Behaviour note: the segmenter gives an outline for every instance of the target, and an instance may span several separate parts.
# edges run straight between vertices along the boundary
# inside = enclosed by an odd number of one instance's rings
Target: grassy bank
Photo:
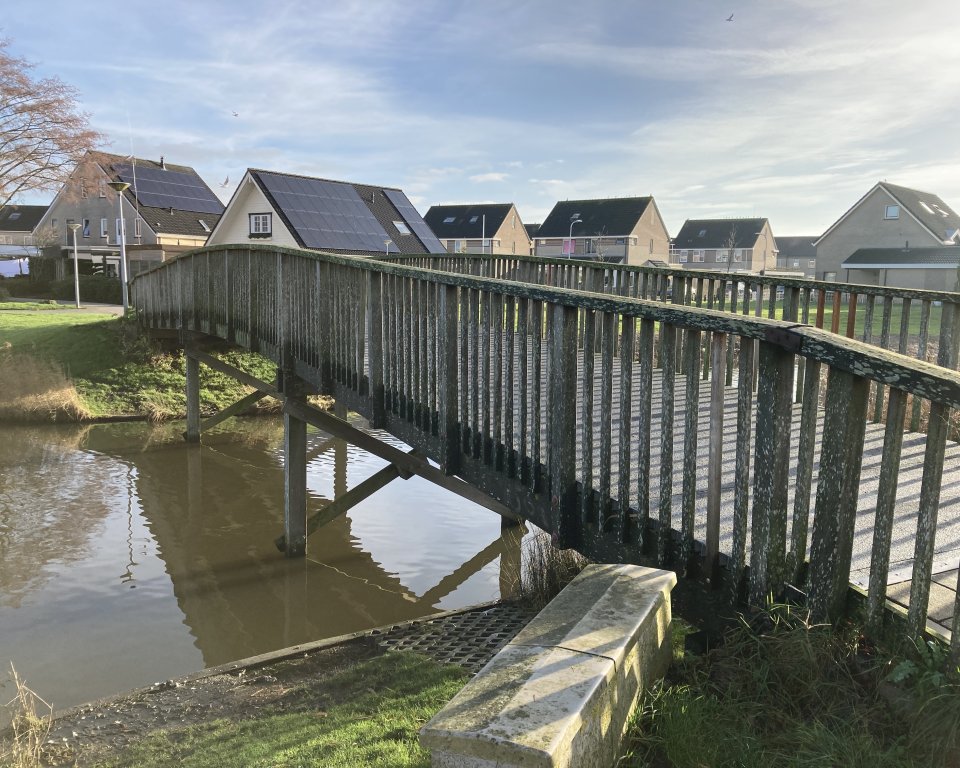
[[[0,419],[23,421],[72,421],[111,416],[141,416],[157,420],[185,415],[185,383],[183,355],[179,352],[164,352],[144,340],[133,321],[108,315],[24,310],[0,312]],[[202,367],[201,409],[210,414],[242,397],[248,391],[231,378]],[[257,355],[232,351],[219,353],[220,357],[253,375],[269,381],[276,375],[273,363]]]

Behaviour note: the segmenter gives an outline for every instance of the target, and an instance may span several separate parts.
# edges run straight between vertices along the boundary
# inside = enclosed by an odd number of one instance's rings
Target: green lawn
[[[4,301],[0,300],[0,311],[19,311],[32,310],[34,311],[67,309],[69,305],[65,305],[54,302],[44,302],[24,301],[20,302]]]
[[[45,362],[61,371],[75,388],[83,405],[92,416],[141,415],[156,419],[179,417],[186,413],[184,360],[181,352],[160,352],[141,336],[134,321],[109,315],[36,311],[0,312],[0,381],[18,376],[23,357]],[[201,409],[207,413],[215,412],[245,395],[248,391],[234,379],[201,366]],[[218,354],[221,358],[257,377],[269,381],[273,380],[276,369],[273,363],[253,353],[231,351]]]
[[[96,764],[103,768],[181,766],[188,768],[316,766],[327,768],[427,768],[430,764],[429,754],[418,745],[418,729],[461,689],[470,675],[458,667],[439,664],[416,654],[388,653],[332,677],[319,695],[300,697],[286,710],[274,706],[251,710],[248,718],[216,721],[211,723],[156,732],[117,755]]]

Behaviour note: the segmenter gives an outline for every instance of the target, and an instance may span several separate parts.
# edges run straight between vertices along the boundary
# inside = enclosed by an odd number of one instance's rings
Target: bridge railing
[[[960,407],[960,375],[955,371],[960,315],[954,303],[943,303],[938,366],[796,322],[442,271],[368,259],[257,246],[231,246],[196,250],[134,278],[132,301],[144,326],[212,334],[267,356],[323,393],[329,393],[491,496],[590,557],[608,561],[650,562],[727,581],[757,604],[789,583],[805,588],[815,616],[830,618],[842,612],[851,576],[854,538],[867,540],[870,620],[879,623],[885,601],[892,545],[915,540],[908,621],[915,634],[926,624],[935,549],[944,550],[938,527],[950,411]],[[912,480],[899,470],[910,397],[923,403],[930,424],[911,450],[924,456]],[[886,387],[884,422],[867,436],[869,387]],[[871,489],[860,489],[865,455],[874,473]],[[736,349],[736,374],[729,383],[726,364],[729,349]],[[794,404],[794,381],[802,362],[801,403]],[[953,620],[953,651],[960,649],[959,610]],[[797,288],[787,287],[792,318]]]
[[[930,362],[938,361],[943,307],[960,305],[960,293],[949,291],[930,291],[823,281],[777,275],[763,275],[712,270],[630,266],[586,259],[553,258],[507,255],[441,254],[437,255],[394,255],[379,258],[395,263],[466,274],[603,293],[766,318],[788,320],[829,330],[865,343]],[[869,412],[872,422],[881,422],[884,411],[884,387],[873,387]],[[910,427],[914,432],[924,429],[926,418],[919,399],[911,399],[908,409]],[[795,382],[795,402],[801,402],[804,371],[801,359]],[[729,347],[726,367],[729,384],[735,364],[734,346]],[[708,379],[710,361],[704,341],[702,378]],[[952,439],[960,441],[960,431],[951,432]]]

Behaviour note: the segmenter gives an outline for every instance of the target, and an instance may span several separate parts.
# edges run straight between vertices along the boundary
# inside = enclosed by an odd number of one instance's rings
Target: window
[[[653,255],[654,249],[654,240],[651,238],[649,241],[649,254]]]
[[[455,216],[447,216],[443,221],[444,224],[451,224],[455,222],[456,218]]]
[[[692,262],[704,262],[704,252],[701,250],[694,250],[692,253]]]
[[[743,262],[743,251],[740,249],[735,249],[733,252],[733,262]]]
[[[17,211],[10,213],[8,217],[8,220],[13,221],[19,219],[21,215],[21,213]]]
[[[934,204],[932,207],[939,215],[946,218],[950,215],[938,205]]]
[[[800,260],[793,260],[793,267],[796,268],[800,267]]]
[[[85,239],[90,237],[90,218],[82,218],[82,235]]]
[[[918,201],[925,211],[930,214],[934,214],[934,210],[927,203],[923,201]]]
[[[272,234],[272,213],[251,213],[249,216],[249,237],[270,237]]]
[[[814,269],[816,267],[816,263],[815,259],[811,259],[809,260],[808,261],[808,268]]]
[[[699,229],[698,237],[701,238],[705,237],[707,229],[701,229],[700,231]]]
[[[462,240],[454,240],[454,246],[453,253],[460,253],[464,252],[464,244]]]
[[[137,239],[141,238],[142,233],[141,228],[141,219],[137,218],[135,221],[134,235]]]
[[[198,219],[198,221],[204,232],[209,233],[211,232],[211,229],[207,223],[202,219]]]
[[[52,218],[51,221],[51,227],[52,231],[57,229],[58,219],[56,218]]]
[[[473,224],[477,222],[479,218],[476,214],[470,218],[469,223]]]
[[[80,182],[80,194],[81,198],[86,199],[88,196],[86,187],[86,183],[83,179]]]
[[[900,209],[900,205],[886,205],[884,212],[884,219],[889,220],[894,220],[899,218]]]
[[[688,263],[688,250],[680,250],[678,259],[679,263]]]
[[[105,189],[105,185],[103,179],[98,179],[98,195],[101,199],[106,197]]]
[[[716,252],[716,261],[719,263],[723,262],[724,263],[728,261],[729,254],[727,250],[723,249]]]
[[[109,233],[108,228],[108,218],[100,218],[100,236],[103,238],[108,238]]]
[[[394,221],[393,223],[396,228],[401,235],[407,235],[411,234],[410,230],[406,223],[402,221]]]

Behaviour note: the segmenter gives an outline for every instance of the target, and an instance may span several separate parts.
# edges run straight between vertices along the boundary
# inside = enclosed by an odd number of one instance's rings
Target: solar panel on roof
[[[396,208],[404,220],[420,240],[428,253],[442,253],[446,250],[406,196],[401,190],[392,190],[388,189],[383,191]]]
[[[387,234],[352,186],[348,184],[301,177],[292,177],[266,172],[258,172],[258,177],[307,248],[345,250],[384,251]]]
[[[139,168],[135,170],[130,164],[119,164],[114,166],[120,180],[129,183],[139,203],[143,206],[165,208],[202,213],[221,214],[224,209],[223,204],[196,174],[153,168]]]

